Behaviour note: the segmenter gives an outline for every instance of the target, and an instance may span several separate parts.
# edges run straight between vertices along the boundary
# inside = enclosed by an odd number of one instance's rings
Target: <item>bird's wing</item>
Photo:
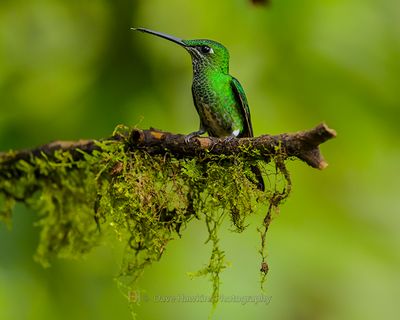
[[[253,137],[253,131],[251,122],[249,106],[247,100],[245,93],[242,86],[236,78],[232,77],[231,86],[235,95],[237,101],[239,102],[240,106],[240,111],[243,117],[244,121],[244,129],[242,133],[239,135],[242,137]]]

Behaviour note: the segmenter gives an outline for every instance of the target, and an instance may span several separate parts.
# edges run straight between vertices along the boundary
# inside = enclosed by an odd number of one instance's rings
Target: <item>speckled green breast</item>
[[[208,134],[215,137],[222,137],[232,135],[233,133],[242,132],[244,125],[240,110],[240,102],[236,100],[236,98],[231,86],[231,76],[226,74],[217,73],[211,74],[200,74],[194,77],[192,88],[194,102],[202,123]]]

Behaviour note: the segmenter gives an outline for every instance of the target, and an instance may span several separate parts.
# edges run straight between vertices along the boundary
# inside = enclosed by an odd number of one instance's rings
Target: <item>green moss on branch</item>
[[[47,266],[53,256],[74,258],[86,253],[99,244],[104,235],[112,233],[117,239],[125,244],[125,252],[119,278],[121,286],[129,299],[135,297],[135,286],[145,267],[161,258],[167,247],[168,242],[180,236],[182,231],[193,218],[204,220],[213,246],[210,262],[196,275],[209,275],[213,285],[213,303],[218,302],[219,273],[225,267],[224,252],[219,246],[218,231],[223,220],[229,218],[234,230],[244,231],[247,217],[269,202],[269,208],[261,230],[262,245],[260,250],[263,260],[262,276],[266,273],[265,263],[265,235],[271,220],[271,213],[288,195],[291,187],[289,174],[284,161],[289,157],[296,156],[310,164],[322,168],[323,159],[317,146],[335,135],[324,125],[308,132],[248,139],[240,139],[228,142],[211,138],[196,138],[190,144],[183,143],[183,135],[174,135],[153,130],[144,131],[120,126],[114,133],[112,138],[101,141],[55,142],[32,150],[4,153],[0,155],[0,218],[10,224],[14,203],[21,202],[38,212],[41,235],[35,259]],[[264,193],[257,188],[251,168],[254,164],[259,166],[269,184]],[[313,157],[305,157],[311,149]]]

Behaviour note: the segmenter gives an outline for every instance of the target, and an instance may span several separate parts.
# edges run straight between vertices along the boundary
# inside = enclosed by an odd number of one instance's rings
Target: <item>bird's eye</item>
[[[209,46],[202,46],[201,45],[200,50],[203,54],[213,53],[212,47],[211,49]]]

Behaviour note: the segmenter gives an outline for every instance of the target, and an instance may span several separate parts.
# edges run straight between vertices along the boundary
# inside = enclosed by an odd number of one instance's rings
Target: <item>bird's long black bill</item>
[[[170,35],[155,31],[143,28],[130,28],[133,30],[151,34],[165,39],[176,43],[182,46],[186,46],[186,44],[180,39]]]

